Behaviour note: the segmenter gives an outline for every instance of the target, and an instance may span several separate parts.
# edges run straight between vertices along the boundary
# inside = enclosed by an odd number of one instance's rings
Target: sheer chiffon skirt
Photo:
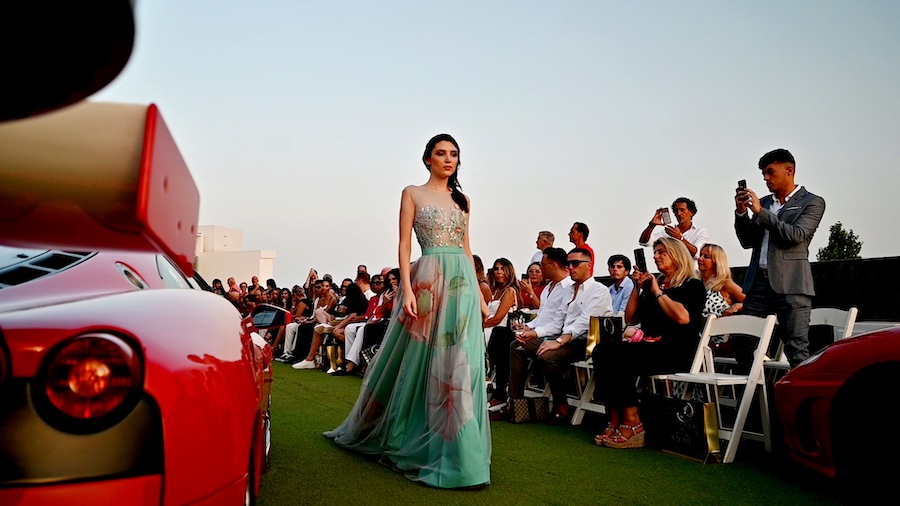
[[[473,487],[490,483],[490,428],[486,408],[485,355],[478,285],[472,265],[462,248],[450,247],[424,248],[422,257],[411,265],[411,284],[417,303],[417,319],[407,318],[402,309],[404,297],[410,296],[401,291],[395,303],[391,320],[380,349],[365,375],[359,397],[347,418],[339,427],[324,434],[339,445],[362,453],[380,455],[383,461],[406,475],[409,479],[442,488]]]

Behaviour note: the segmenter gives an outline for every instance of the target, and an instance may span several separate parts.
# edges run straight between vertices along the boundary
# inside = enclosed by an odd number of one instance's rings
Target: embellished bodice
[[[449,194],[439,193],[424,189],[420,189],[412,195],[416,206],[416,211],[413,225],[420,247],[425,248],[446,246],[455,247],[463,247],[465,236],[467,215],[453,202]]]

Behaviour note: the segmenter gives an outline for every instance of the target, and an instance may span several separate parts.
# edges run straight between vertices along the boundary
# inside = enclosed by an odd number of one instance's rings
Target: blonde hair
[[[688,250],[680,240],[668,237],[661,237],[653,243],[654,250],[657,245],[661,245],[666,251],[672,260],[676,267],[675,271],[670,278],[666,279],[670,287],[676,287],[681,285],[687,280],[691,278],[696,278],[693,268],[693,259]],[[665,279],[665,274],[661,275],[660,279]]]
[[[712,276],[704,282],[705,287],[709,290],[720,292],[728,282],[732,280],[732,274],[728,263],[727,256],[723,248],[717,244],[707,243],[700,249],[708,249],[711,258],[714,264],[714,271]]]

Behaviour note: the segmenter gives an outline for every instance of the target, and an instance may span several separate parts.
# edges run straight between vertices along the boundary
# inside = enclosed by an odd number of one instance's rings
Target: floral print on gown
[[[485,364],[480,295],[473,266],[463,247],[467,215],[454,204],[449,194],[410,186],[416,209],[413,227],[424,255],[411,264],[412,295],[400,291],[380,349],[366,373],[358,400],[345,421],[337,428],[324,434],[341,446],[368,454],[374,454],[412,480],[442,488],[472,487],[489,484],[491,447],[489,422],[486,409]],[[401,307],[406,296],[416,296],[418,318],[407,318]]]

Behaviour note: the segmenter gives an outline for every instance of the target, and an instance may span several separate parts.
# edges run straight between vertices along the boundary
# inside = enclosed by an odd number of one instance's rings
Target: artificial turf
[[[603,420],[588,415],[581,426],[550,427],[545,424],[514,425],[507,422],[492,422],[491,485],[477,490],[439,490],[416,484],[374,460],[340,448],[321,433],[335,427],[345,418],[358,394],[362,379],[354,376],[332,377],[318,370],[296,370],[276,362],[273,389],[273,445],[269,471],[264,475],[258,505],[269,506],[308,504],[324,505],[377,504],[551,504],[775,504],[806,505],[838,504],[842,502],[836,483],[793,464],[780,452],[766,454],[760,442],[742,441],[734,464],[704,464],[651,449],[618,450],[594,446],[593,435],[600,430]]]

